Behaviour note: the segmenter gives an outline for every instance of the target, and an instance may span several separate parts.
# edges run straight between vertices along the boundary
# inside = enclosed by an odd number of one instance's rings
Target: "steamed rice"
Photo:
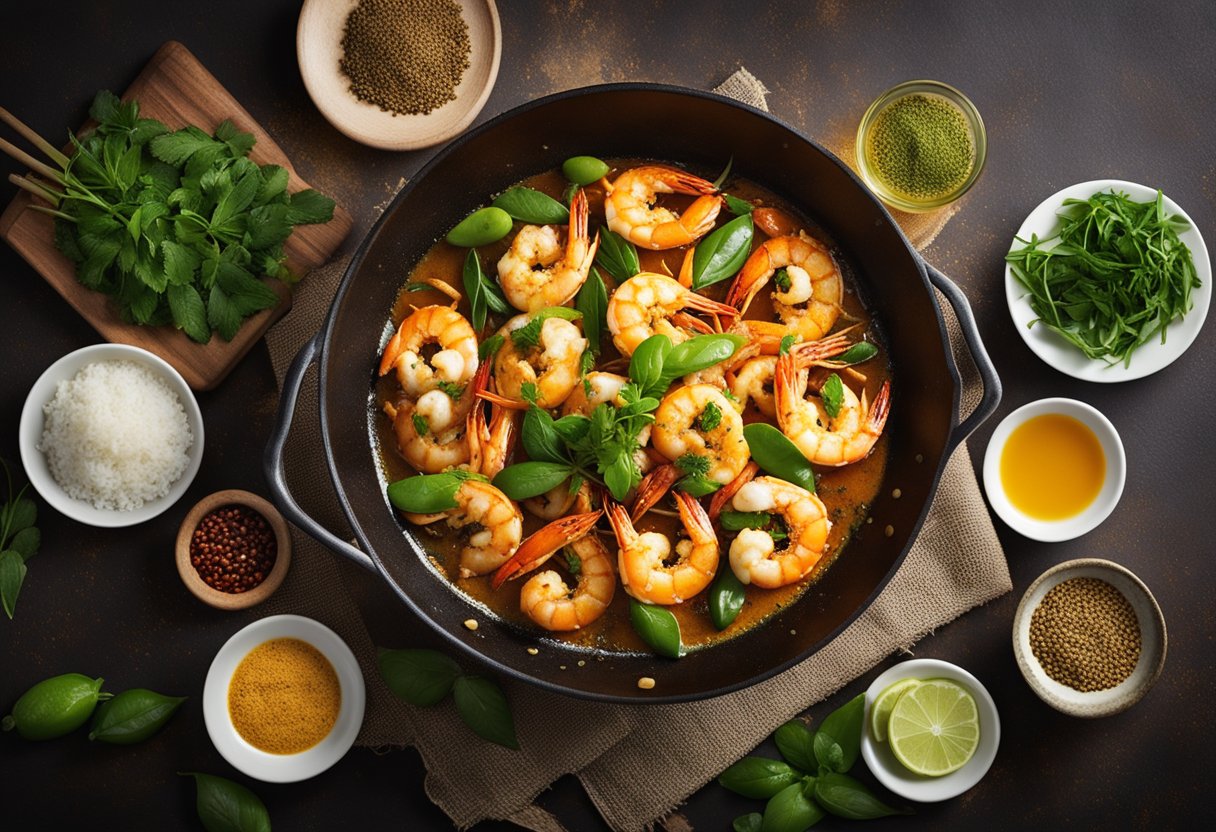
[[[71,379],[58,383],[54,397],[43,408],[45,423],[39,449],[44,453],[52,477],[71,497],[86,501],[101,510],[132,510],[166,495],[187,468],[193,438],[181,400],[165,381],[144,365],[122,359],[88,364]]]

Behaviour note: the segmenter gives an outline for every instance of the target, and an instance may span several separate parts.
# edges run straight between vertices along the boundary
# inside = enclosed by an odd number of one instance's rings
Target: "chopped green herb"
[[[686,453],[676,459],[674,464],[683,472],[694,476],[704,476],[709,473],[710,465],[708,458],[691,453]]]
[[[420,436],[426,436],[429,431],[429,424],[427,419],[418,413],[414,413],[412,416],[413,423],[416,433]]]
[[[549,307],[534,312],[526,324],[510,332],[511,339],[516,349],[522,350],[538,346],[540,342],[541,331],[545,320],[556,317],[571,321],[581,319],[581,313],[567,307]]]
[[[493,357],[501,347],[505,340],[503,336],[497,333],[481,342],[478,351],[480,360],[484,361]]]
[[[440,380],[436,387],[451,398],[457,400],[461,398],[465,390],[465,386],[457,383],[445,380]]]
[[[796,335],[788,334],[781,338],[779,349],[779,355],[787,355],[796,341]]]
[[[844,399],[843,383],[838,375],[833,373],[824,384],[820,392],[822,402],[829,418],[835,419],[838,415]]]
[[[698,425],[701,431],[706,432],[712,431],[720,425],[722,418],[722,412],[714,402],[711,401],[706,403],[698,419]]]
[[[773,278],[774,284],[783,292],[788,292],[791,287],[791,281],[787,269],[783,267],[777,270]]]
[[[581,558],[577,554],[567,547],[563,551],[564,556],[567,568],[571,575],[576,578],[581,574],[582,568]]]
[[[539,397],[538,389],[535,383],[529,382],[525,382],[521,384],[520,395],[523,400],[535,406]]]

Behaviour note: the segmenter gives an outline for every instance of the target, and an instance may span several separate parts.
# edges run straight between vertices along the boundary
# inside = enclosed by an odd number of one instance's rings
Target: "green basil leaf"
[[[622,447],[615,447],[612,452],[608,464],[600,469],[605,483],[614,499],[621,501],[625,500],[629,492],[640,480],[640,474],[630,452]]]
[[[117,694],[111,699],[101,704],[95,714],[89,734],[89,739],[114,744],[125,745],[139,743],[149,738],[163,727],[187,698],[165,696],[146,689],[131,689]]]
[[[464,262],[462,273],[462,281],[466,296],[470,304],[470,319],[475,330],[479,331],[484,328],[487,311],[487,303],[485,297],[483,275],[479,259],[475,248],[470,248]]]
[[[658,384],[663,374],[666,358],[673,349],[671,339],[661,333],[646,338],[635,350],[631,358],[628,372],[630,379],[644,391]]]
[[[504,342],[504,336],[496,334],[482,341],[482,343],[478,346],[479,360],[484,361],[493,358]]]
[[[603,333],[607,330],[606,317],[608,298],[605,284],[598,270],[593,267],[576,297],[575,307],[582,315],[584,335],[588,341],[590,350],[595,353],[599,353]]]
[[[662,607],[642,603],[630,598],[630,620],[634,629],[641,637],[644,642],[662,656],[674,659],[678,658],[684,653],[678,621],[670,611]]]
[[[24,558],[19,552],[11,549],[0,552],[0,603],[10,620],[13,618],[17,601],[27,570]]]
[[[21,497],[9,504],[6,514],[7,534],[14,534],[35,524],[37,516],[37,506],[31,498]]]
[[[763,757],[747,756],[728,767],[718,778],[719,785],[745,797],[760,799],[769,799],[787,787],[798,782],[800,774],[783,761]]]
[[[745,426],[743,431],[753,460],[767,473],[802,487],[811,493],[815,493],[815,477],[810,463],[795,444],[773,425],[757,422]]]
[[[569,222],[569,211],[566,206],[545,194],[530,188],[517,186],[509,189],[493,200],[492,205],[505,211],[514,219],[537,225],[562,224]]]
[[[847,365],[853,365],[865,362],[877,355],[879,351],[877,347],[871,342],[862,341],[855,344],[842,354],[835,359],[835,360]]]
[[[743,529],[764,529],[773,521],[773,514],[766,512],[742,512],[731,510],[723,510],[719,515],[719,523],[725,531],[739,531]]]
[[[410,513],[427,514],[450,510],[456,507],[455,495],[462,482],[469,479],[488,481],[483,475],[462,471],[451,471],[439,474],[413,476],[391,483],[387,488],[387,495],[391,503],[399,510]]]
[[[788,354],[790,350],[797,340],[796,336],[789,334],[782,336],[779,346],[779,355],[784,355]]]
[[[818,733],[826,735],[839,745],[843,753],[842,768],[833,766],[833,771],[844,772],[850,770],[855,763],[860,751],[861,735],[864,717],[865,695],[860,694],[827,716],[819,727]]]
[[[515,347],[521,350],[537,346],[540,341],[541,331],[544,321],[550,318],[559,318],[570,321],[577,320],[583,316],[579,311],[566,307],[546,307],[531,314],[524,325],[510,331],[510,336]]]
[[[461,668],[453,659],[438,651],[426,649],[379,650],[378,665],[381,677],[396,696],[415,706],[424,707],[432,706],[443,700],[452,689],[456,680],[461,674]]]
[[[461,676],[455,680],[453,691],[456,708],[462,719],[477,735],[493,743],[515,750],[519,748],[512,715],[506,698],[498,684],[487,678],[475,676]]]
[[[573,469],[569,463],[558,463],[546,461],[526,461],[506,467],[493,479],[493,484],[512,500],[523,500],[543,494],[559,485],[572,475]]]
[[[521,441],[530,460],[555,463],[570,466],[570,461],[567,457],[561,438],[554,426],[554,421],[548,413],[540,408],[532,406],[525,415],[521,431]]]
[[[634,245],[616,233],[604,228],[600,234],[600,243],[594,262],[610,274],[619,285],[640,272],[641,268],[637,250]]]
[[[577,445],[583,441],[591,429],[591,418],[578,414],[568,414],[553,421],[553,427],[562,440],[569,446]]]
[[[704,497],[717,491],[721,486],[721,484],[704,476],[695,474],[685,477],[675,484],[675,487],[697,498]]]
[[[792,720],[778,727],[773,737],[779,751],[784,759],[794,767],[804,772],[814,772],[818,766],[814,751],[814,734],[803,722]]]
[[[746,588],[735,575],[728,563],[721,563],[718,572],[711,586],[708,598],[709,614],[714,625],[718,630],[723,630],[730,626],[739,614],[746,600]]]
[[[761,832],[762,826],[762,815],[758,812],[753,812],[748,814],[739,816],[734,819],[732,823],[732,829],[736,832]]]
[[[740,270],[750,253],[754,232],[752,216],[748,213],[731,220],[713,232],[698,243],[694,252],[692,272],[692,289],[697,290],[730,278]]]
[[[838,374],[833,373],[827,379],[820,392],[821,401],[828,416],[834,419],[838,415],[844,400],[843,383]]]
[[[755,207],[751,202],[736,197],[728,193],[722,193],[726,209],[731,213],[737,216],[747,215],[752,213]]]
[[[728,160],[724,168],[717,178],[713,181],[712,185],[715,190],[719,190],[726,181],[729,176],[733,166],[733,154]]]
[[[660,383],[666,382],[665,387],[677,378],[706,369],[730,358],[747,341],[743,336],[722,333],[695,336],[686,341],[672,347],[665,357],[662,368]]]
[[[862,783],[847,775],[835,772],[824,772],[817,778],[814,789],[814,797],[816,802],[829,813],[842,818],[858,820],[873,819],[892,815],[911,814],[911,809],[894,809],[880,800]]]
[[[821,730],[815,734],[814,745],[814,752],[820,767],[820,771],[844,771],[844,752],[839,743],[829,734]]]
[[[182,773],[195,778],[197,790],[196,808],[199,818],[207,832],[270,832],[271,827],[269,815],[262,801],[251,791],[242,785],[222,777],[199,773]]]
[[[772,797],[766,805],[761,828],[762,832],[803,832],[824,817],[824,811],[805,795],[802,783],[795,783],[786,787]]]
[[[16,533],[10,542],[9,547],[22,555],[23,559],[27,561],[36,554],[40,545],[40,530],[35,527],[28,527]]]

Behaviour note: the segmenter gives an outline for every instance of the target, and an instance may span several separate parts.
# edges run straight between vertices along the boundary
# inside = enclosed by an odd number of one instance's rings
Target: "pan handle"
[[[369,555],[335,535],[307,514],[296,501],[287,484],[284,463],[284,450],[290,431],[297,402],[307,370],[320,357],[322,333],[318,333],[304,345],[294,359],[285,377],[274,430],[264,453],[263,464],[273,501],[282,513],[293,523],[313,538],[362,567],[375,572],[377,568]]]
[[[983,386],[983,394],[980,402],[973,412],[954,427],[948,441],[948,450],[952,451],[997,409],[1002,395],[1002,385],[996,369],[989,356],[981,338],[971,307],[965,295],[955,283],[927,262],[925,266],[929,280],[949,302],[959,322],[966,346],[981,378]],[[953,356],[947,355],[957,374],[958,368]]]

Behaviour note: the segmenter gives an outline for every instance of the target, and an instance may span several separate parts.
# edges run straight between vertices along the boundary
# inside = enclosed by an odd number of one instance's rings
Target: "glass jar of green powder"
[[[969,99],[954,87],[935,81],[919,80],[903,83],[885,92],[867,110],[858,129],[856,144],[857,164],[862,177],[877,196],[892,207],[911,212],[926,212],[948,204],[963,195],[980,176],[986,156],[986,135],[981,117]]]

